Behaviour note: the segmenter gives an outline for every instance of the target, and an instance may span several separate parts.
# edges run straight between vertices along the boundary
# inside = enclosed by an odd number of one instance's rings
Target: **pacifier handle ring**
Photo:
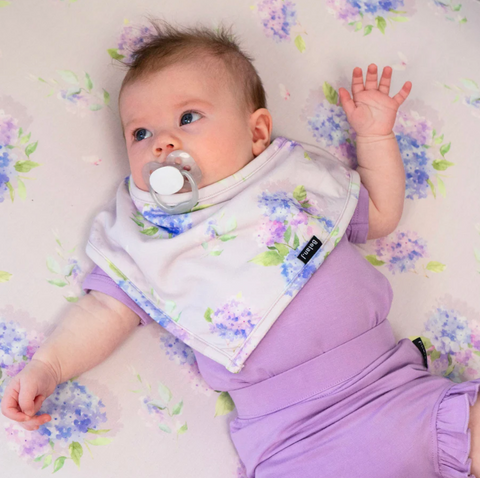
[[[161,203],[151,185],[149,183],[149,188],[150,192],[158,207],[164,212],[168,214],[177,214],[186,212],[194,207],[198,201],[199,194],[198,193],[198,188],[193,178],[190,173],[185,170],[180,170],[181,174],[186,177],[189,182],[192,189],[192,197],[187,201],[185,201],[173,206],[167,206]]]

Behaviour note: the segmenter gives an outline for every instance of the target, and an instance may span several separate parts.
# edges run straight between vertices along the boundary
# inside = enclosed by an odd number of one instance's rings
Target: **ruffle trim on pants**
[[[470,411],[469,407],[475,404],[480,386],[480,381],[467,381],[452,386],[446,393],[439,406],[437,417],[438,459],[440,474],[443,478],[475,478],[475,475],[470,474],[472,461],[469,457],[471,444],[471,433],[468,427],[469,421]]]

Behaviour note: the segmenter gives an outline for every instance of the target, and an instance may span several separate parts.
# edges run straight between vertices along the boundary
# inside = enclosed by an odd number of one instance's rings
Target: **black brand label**
[[[427,369],[428,369],[427,353],[425,347],[421,338],[416,338],[418,339],[413,340],[414,345],[419,349],[423,356],[424,364]]]
[[[307,245],[302,251],[299,256],[296,256],[305,264],[307,264],[310,260],[321,247],[322,246],[322,242],[317,238],[313,236]]]

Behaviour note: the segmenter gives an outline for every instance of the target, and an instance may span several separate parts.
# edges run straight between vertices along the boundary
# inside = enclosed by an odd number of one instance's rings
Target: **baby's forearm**
[[[361,177],[361,181],[369,193],[371,201],[369,212],[370,216],[369,223],[375,225],[378,230],[368,233],[373,237],[380,237],[393,231],[399,222],[402,215],[405,195],[405,173],[403,163],[395,136],[393,132],[385,136],[356,136],[356,146],[358,165],[357,170]]]
[[[59,384],[92,368],[111,354],[115,348],[123,342],[139,323],[139,317],[129,308],[115,299],[99,292],[91,291],[72,306],[67,316],[46,340],[33,356],[31,360],[40,360],[51,368]]]

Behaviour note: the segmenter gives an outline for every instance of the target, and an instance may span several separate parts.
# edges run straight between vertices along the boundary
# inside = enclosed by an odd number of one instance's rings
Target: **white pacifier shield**
[[[169,195],[174,194],[180,190],[181,190],[184,184],[184,177],[178,169],[172,166],[165,166],[154,170],[150,176],[150,184],[156,193],[163,195]]]

